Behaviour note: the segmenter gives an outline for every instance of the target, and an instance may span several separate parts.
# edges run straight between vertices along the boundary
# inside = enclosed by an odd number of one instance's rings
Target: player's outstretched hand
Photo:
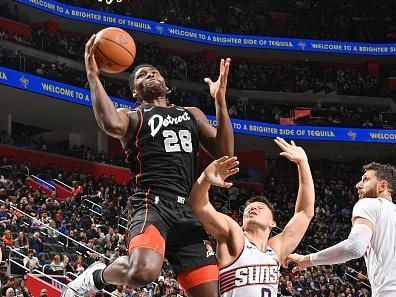
[[[221,58],[220,65],[220,73],[218,78],[217,81],[213,82],[210,78],[205,78],[204,81],[209,85],[210,91],[211,96],[220,104],[226,103],[225,102],[225,96],[227,85],[228,76],[231,59],[227,58],[226,60],[222,59]]]
[[[290,254],[287,259],[287,264],[292,263],[296,263],[297,265],[292,270],[293,273],[304,270],[308,267],[309,267],[313,266],[308,255],[302,255],[295,253],[294,254]]]
[[[238,166],[240,161],[237,161],[237,157],[230,157],[225,156],[221,158],[214,161],[207,167],[203,173],[205,180],[209,182],[212,185],[220,187],[229,188],[234,184],[224,181],[230,176],[236,174],[239,170]]]
[[[304,149],[296,145],[292,139],[290,144],[283,139],[284,138],[276,137],[278,138],[274,139],[275,143],[284,151],[280,153],[281,156],[285,156],[287,158],[291,161],[297,164],[300,164],[304,162],[307,162],[308,159]]]
[[[96,36],[94,33],[88,41],[85,46],[85,54],[84,54],[86,70],[88,78],[97,75],[99,75],[99,69],[94,56],[95,50],[97,46],[98,42],[95,42],[96,38]]]

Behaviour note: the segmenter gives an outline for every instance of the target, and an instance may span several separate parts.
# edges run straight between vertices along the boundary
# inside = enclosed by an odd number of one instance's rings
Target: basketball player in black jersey
[[[202,111],[194,107],[185,108],[168,104],[166,97],[169,91],[161,74],[154,66],[146,64],[137,66],[130,77],[130,84],[133,96],[140,104],[135,110],[115,109],[99,79],[99,71],[93,55],[96,45],[94,36],[86,44],[85,55],[86,71],[92,95],[94,111],[99,127],[109,135],[120,140],[131,164],[131,170],[135,188],[135,192],[131,199],[129,256],[120,257],[107,267],[102,263],[97,262],[92,265],[66,288],[62,296],[84,296],[102,289],[107,284],[141,287],[157,279],[160,273],[164,257],[170,262],[179,282],[190,297],[207,297],[218,296],[218,270],[213,252],[208,252],[204,241],[207,235],[187,203],[187,198],[195,181],[198,149],[200,144],[214,157],[233,156],[234,139],[225,99],[225,94],[230,63],[230,59],[220,61],[220,75],[216,82],[206,79],[216,106],[217,130],[210,125]]]

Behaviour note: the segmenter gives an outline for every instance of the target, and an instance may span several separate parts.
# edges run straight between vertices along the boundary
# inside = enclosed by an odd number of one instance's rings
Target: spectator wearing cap
[[[67,225],[66,221],[64,220],[62,220],[61,223],[60,227],[56,230],[63,234],[67,236],[69,235],[69,230],[68,230],[66,225]]]

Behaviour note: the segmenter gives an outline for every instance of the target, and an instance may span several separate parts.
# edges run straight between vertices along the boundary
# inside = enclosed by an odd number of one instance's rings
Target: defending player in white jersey
[[[353,208],[352,219],[353,226],[347,239],[331,247],[313,254],[305,255],[291,254],[289,259],[299,265],[293,271],[303,270],[308,267],[318,265],[329,265],[341,263],[364,256],[371,285],[373,297],[392,297],[396,296],[396,207],[391,198],[395,198],[396,180],[396,168],[390,165],[385,165],[373,162],[367,165],[363,166],[364,173],[361,180],[356,184],[359,200]]]
[[[205,229],[217,239],[217,257],[220,270],[220,292],[222,297],[275,297],[277,293],[280,263],[294,250],[301,240],[314,214],[314,202],[315,198],[313,182],[307,157],[303,149],[295,145],[293,141],[289,144],[281,138],[276,138],[275,142],[283,151],[280,155],[284,156],[293,162],[297,164],[299,176],[299,188],[294,215],[287,225],[282,233],[270,238],[271,229],[276,226],[273,215],[273,210],[271,205],[265,197],[253,197],[247,201],[243,216],[243,229],[230,217],[215,210],[209,201],[208,192],[211,185],[229,188],[233,184],[225,181],[227,177],[238,172],[238,162],[236,157],[229,158],[224,157],[211,163],[201,175],[195,184],[190,194],[189,202],[195,214]]]

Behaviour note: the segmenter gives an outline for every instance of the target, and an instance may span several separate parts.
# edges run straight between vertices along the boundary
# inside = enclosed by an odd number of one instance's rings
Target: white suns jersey
[[[386,199],[376,198],[365,198],[358,201],[355,205],[352,214],[353,218],[361,217],[370,221],[374,226],[374,231],[368,248],[364,256],[367,268],[368,276],[371,286],[373,297],[392,297],[396,296],[396,205]]]
[[[272,249],[268,247],[266,252],[262,252],[245,237],[245,241],[243,249],[239,257],[230,264],[219,269],[219,273],[220,293],[222,297],[276,297],[278,288],[280,265],[276,253]]]

